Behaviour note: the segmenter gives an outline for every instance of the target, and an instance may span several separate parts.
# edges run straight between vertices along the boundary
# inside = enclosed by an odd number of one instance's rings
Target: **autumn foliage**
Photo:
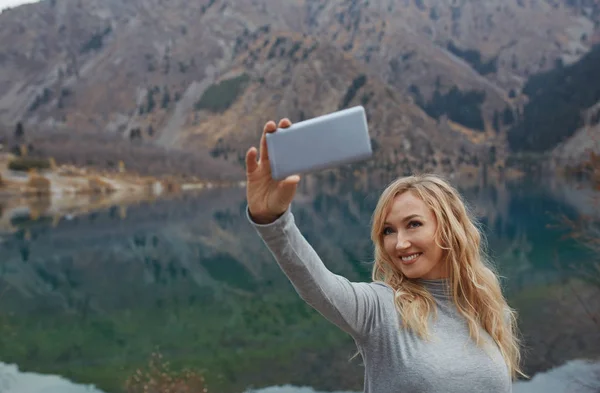
[[[146,368],[137,370],[133,375],[128,378],[125,384],[125,391],[128,393],[208,393],[204,378],[200,373],[187,369],[177,372],[172,371],[168,362],[165,361],[160,353],[153,353]]]

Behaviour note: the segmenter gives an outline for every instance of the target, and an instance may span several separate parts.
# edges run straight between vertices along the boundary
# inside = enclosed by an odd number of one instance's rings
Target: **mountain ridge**
[[[302,58],[316,42],[338,53],[338,63],[328,61],[328,70],[319,74],[321,78],[334,77],[351,58],[355,65],[345,78],[352,80],[362,74],[402,97],[403,106],[377,110],[376,118],[400,117],[398,111],[409,113],[397,137],[379,141],[378,145],[400,150],[407,144],[402,138],[419,139],[423,123],[435,154],[418,155],[408,150],[405,157],[413,164],[398,171],[427,167],[434,155],[436,161],[457,161],[456,151],[467,150],[469,162],[493,145],[505,157],[507,124],[496,120],[504,110],[517,111],[528,99],[520,92],[528,76],[552,68],[555,62],[569,64],[583,57],[598,37],[598,13],[594,2],[518,1],[480,3],[466,0],[451,5],[440,1],[406,1],[396,4],[378,1],[334,0],[279,2],[258,0],[250,4],[218,0],[209,0],[191,4],[180,1],[129,1],[91,2],[84,7],[75,0],[49,0],[0,13],[0,42],[8,49],[0,52],[0,85],[5,93],[0,96],[0,121],[10,127],[19,120],[32,127],[46,127],[74,133],[101,132],[132,140],[141,140],[174,150],[191,149],[206,155],[225,157],[223,143],[236,144],[226,158],[236,165],[252,140],[233,132],[229,141],[219,140],[223,120],[237,121],[235,110],[198,108],[198,102],[206,92],[215,92],[225,75],[241,75],[254,72],[259,79],[285,81],[291,69],[302,66],[288,64],[265,79],[261,65],[250,64],[248,44],[258,46],[271,36],[295,37],[300,62],[324,63],[323,59]],[[259,133],[269,116],[300,116],[298,105],[288,98],[276,111],[259,111],[260,103],[244,123]],[[342,97],[347,86],[339,85],[320,98],[328,111],[340,108],[332,103]],[[275,51],[262,59],[272,67],[285,59]],[[466,129],[469,137],[453,144],[457,129]],[[379,167],[398,161],[377,155]],[[260,97],[267,99],[256,80],[249,82]],[[247,107],[253,103],[243,92],[233,98],[246,100]],[[314,110],[306,109],[303,116],[317,115]],[[321,84],[322,79],[312,79],[304,83]],[[416,114],[415,105],[426,114]]]

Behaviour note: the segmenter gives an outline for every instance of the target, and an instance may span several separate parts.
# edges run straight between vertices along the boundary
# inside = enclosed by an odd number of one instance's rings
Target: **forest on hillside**
[[[517,121],[508,134],[508,140],[510,147],[513,151],[524,151],[543,152],[551,149],[571,136],[584,125],[584,111],[600,101],[600,45],[597,45],[585,56],[579,61],[565,67],[559,63],[553,70],[532,76],[524,86],[523,93],[529,97],[529,101],[518,116]],[[591,120],[590,125],[600,123],[600,116]]]

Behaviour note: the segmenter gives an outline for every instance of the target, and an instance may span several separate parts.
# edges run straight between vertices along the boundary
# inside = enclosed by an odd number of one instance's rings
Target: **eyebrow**
[[[418,214],[412,214],[402,219],[402,222],[405,222],[415,218],[419,218],[423,219],[425,218]],[[383,223],[385,224],[383,225],[392,225],[387,221]]]

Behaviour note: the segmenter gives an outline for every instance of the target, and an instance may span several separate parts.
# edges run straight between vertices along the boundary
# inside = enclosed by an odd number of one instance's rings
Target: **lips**
[[[402,263],[407,265],[415,263],[419,258],[422,254],[423,253],[412,253],[414,254],[405,255],[400,257],[400,259],[402,262]]]

